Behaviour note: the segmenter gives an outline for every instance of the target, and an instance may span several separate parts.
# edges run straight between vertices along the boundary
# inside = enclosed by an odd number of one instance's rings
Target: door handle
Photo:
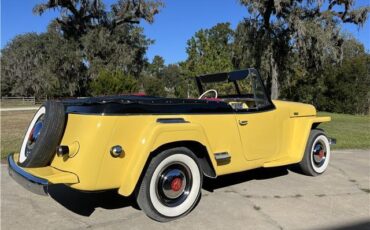
[[[248,124],[248,121],[246,120],[239,120],[239,125],[244,126]]]

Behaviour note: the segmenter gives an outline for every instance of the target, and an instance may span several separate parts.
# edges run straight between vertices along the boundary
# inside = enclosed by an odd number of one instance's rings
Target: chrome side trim
[[[47,180],[34,176],[24,170],[19,166],[17,164],[14,160],[13,154],[8,155],[8,172],[9,174],[15,181],[26,189],[34,193],[41,195],[47,195],[47,190],[49,183]]]
[[[220,153],[216,153],[214,154],[215,158],[216,161],[218,165],[222,165],[230,163],[231,159],[231,157],[228,152],[222,152]]]
[[[157,118],[157,123],[171,124],[174,123],[188,123],[190,122],[186,121],[182,118],[159,118],[158,120]]]

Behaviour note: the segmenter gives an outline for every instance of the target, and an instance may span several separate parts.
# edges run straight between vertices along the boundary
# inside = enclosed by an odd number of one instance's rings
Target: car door
[[[248,77],[238,82],[242,97],[239,100],[244,104],[239,108],[243,108],[235,111],[235,120],[237,123],[244,153],[247,160],[267,159],[272,158],[277,154],[279,146],[279,137],[278,133],[282,125],[282,121],[278,120],[277,112],[274,105],[267,95],[263,84],[258,73],[259,72],[251,72]]]
[[[279,126],[276,116],[275,117],[276,110],[269,111],[252,113],[244,113],[236,114],[235,117],[238,127],[244,154],[246,159],[249,160],[266,159],[274,157],[277,153],[279,138],[278,134]]]

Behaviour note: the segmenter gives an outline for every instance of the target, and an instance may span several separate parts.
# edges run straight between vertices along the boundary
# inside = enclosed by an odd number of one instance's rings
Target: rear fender
[[[125,196],[129,196],[134,190],[144,169],[146,164],[150,158],[150,154],[154,152],[159,147],[170,143],[182,141],[194,141],[199,143],[206,147],[208,154],[213,153],[208,143],[207,138],[201,126],[197,124],[187,123],[179,123],[175,124],[171,123],[166,124],[156,123],[148,127],[141,139],[139,146],[136,148],[135,157],[130,160],[127,167],[123,170],[122,177],[122,181],[118,193]],[[210,157],[213,168],[215,169],[216,162],[214,158]]]

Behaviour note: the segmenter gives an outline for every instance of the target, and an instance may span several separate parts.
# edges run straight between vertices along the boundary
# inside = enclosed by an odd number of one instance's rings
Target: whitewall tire
[[[325,172],[329,164],[331,155],[330,145],[329,141],[327,137],[323,131],[319,129],[313,129],[310,133],[307,143],[304,155],[302,160],[299,164],[300,168],[304,174],[311,176],[316,176],[321,174]]]
[[[46,112],[46,110],[45,106],[41,106],[34,116],[28,128],[23,140],[20,152],[19,159],[19,163],[23,163],[27,159],[28,155],[26,152],[26,150],[27,144],[31,135],[31,131],[32,133],[34,130],[35,124],[41,119],[42,119]]]
[[[202,172],[197,160],[197,157],[187,148],[180,147],[166,150],[154,157],[149,164],[139,188],[137,196],[137,200],[140,207],[150,218],[162,222],[169,221],[188,214],[194,207],[200,198],[202,183]]]
[[[19,158],[19,165],[23,167],[42,167],[48,165],[54,156],[56,147],[60,142],[63,135],[66,121],[66,116],[63,103],[56,101],[46,101],[39,109],[34,116],[25,134],[20,151]]]

